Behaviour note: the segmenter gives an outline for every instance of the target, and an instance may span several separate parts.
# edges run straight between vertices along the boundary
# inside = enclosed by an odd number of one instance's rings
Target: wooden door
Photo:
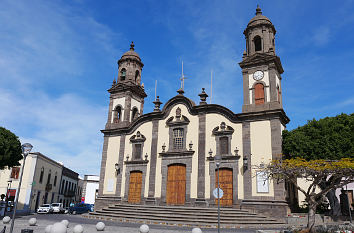
[[[255,104],[257,105],[264,104],[265,101],[264,88],[263,84],[259,83],[258,82],[255,86]]]
[[[140,203],[141,199],[141,195],[142,179],[142,172],[138,171],[134,171],[130,173],[129,185],[129,189],[128,202],[131,203]]]
[[[181,164],[174,164],[176,165],[172,165],[168,166],[167,184],[166,195],[166,203],[169,205],[184,205],[185,201],[186,183],[186,166]]]
[[[220,188],[223,190],[223,196],[220,200],[220,205],[223,206],[232,206],[233,200],[233,174],[232,169],[225,168],[221,168],[220,170],[219,181]],[[215,186],[216,188],[217,186],[217,171],[216,169]],[[215,201],[216,205],[218,203],[218,199],[216,197]]]

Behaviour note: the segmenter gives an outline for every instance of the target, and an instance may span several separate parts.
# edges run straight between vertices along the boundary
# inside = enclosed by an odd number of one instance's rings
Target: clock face
[[[253,78],[253,79],[257,81],[262,79],[264,75],[265,74],[261,71],[259,70],[255,72],[254,71]]]

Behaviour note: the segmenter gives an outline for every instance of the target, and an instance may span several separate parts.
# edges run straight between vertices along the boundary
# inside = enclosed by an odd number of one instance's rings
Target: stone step
[[[217,208],[212,207],[208,208],[202,207],[204,208],[199,207],[171,206],[148,206],[148,209],[153,210],[151,209],[158,211],[169,211],[167,210],[174,211],[197,212],[199,211],[212,213],[213,212],[217,212]],[[147,206],[139,205],[127,205],[117,204],[113,206],[108,207],[114,209],[137,209],[141,210],[147,208]],[[245,210],[230,208],[220,208],[220,212],[227,213],[247,213],[251,212],[249,210]]]
[[[111,211],[131,212],[147,212],[152,213],[156,212],[173,213],[195,214],[212,215],[213,215],[217,214],[217,210],[205,210],[201,211],[190,209],[191,210],[175,209],[177,210],[171,209],[162,210],[160,209],[156,209],[150,208],[152,209],[140,208],[129,208],[115,207],[110,206],[112,207],[104,208],[104,210]],[[220,213],[224,215],[232,215],[236,216],[245,215],[257,215],[256,213],[252,213],[248,211],[236,211],[238,210],[232,211],[225,211],[221,210]]]
[[[174,223],[178,224],[203,225],[213,225],[217,224],[217,218],[209,219],[197,219],[185,218],[177,216],[166,216],[162,217],[158,216],[143,216],[131,215],[133,216],[122,214],[116,213],[112,214],[108,213],[99,213],[95,212],[90,214],[90,216],[96,216],[102,219],[102,217],[106,217],[108,219],[112,219],[110,218],[116,219],[133,220],[134,222],[145,221],[150,221],[155,222],[158,224]],[[261,224],[281,224],[283,223],[273,219],[264,219],[252,218],[238,219],[226,220],[221,218],[219,223],[226,225],[238,225]]]
[[[170,216],[179,218],[187,218],[206,219],[216,219],[217,217],[217,213],[212,215],[208,214],[209,215],[205,215],[201,213],[172,213],[147,211],[142,212],[142,211],[119,212],[104,209],[105,210],[100,210],[96,211],[97,213],[104,214],[112,214],[119,213],[120,215],[135,216],[156,216],[162,218],[170,218]],[[220,214],[221,218],[226,220],[243,219],[260,219],[258,220],[268,219],[267,217],[258,215],[230,215]]]

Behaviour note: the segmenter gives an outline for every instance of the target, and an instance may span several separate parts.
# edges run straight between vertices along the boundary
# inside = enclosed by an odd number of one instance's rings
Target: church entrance
[[[233,173],[232,169],[228,168],[220,168],[219,170],[220,174],[219,177],[219,183],[220,187],[223,191],[223,196],[220,200],[220,205],[223,206],[232,206],[233,200]],[[216,169],[215,176],[215,187],[217,187],[217,171]],[[215,199],[215,203],[218,204],[218,199]]]
[[[183,205],[185,204],[186,182],[186,166],[182,164],[174,164],[169,166],[168,167],[167,185],[166,196],[166,203],[169,205]]]
[[[141,199],[142,178],[142,172],[140,171],[132,171],[130,174],[129,185],[128,203],[140,203]]]

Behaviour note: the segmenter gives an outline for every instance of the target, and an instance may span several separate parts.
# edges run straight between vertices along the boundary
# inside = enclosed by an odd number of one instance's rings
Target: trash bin
[[[33,229],[23,229],[22,228],[21,233],[33,233]]]

